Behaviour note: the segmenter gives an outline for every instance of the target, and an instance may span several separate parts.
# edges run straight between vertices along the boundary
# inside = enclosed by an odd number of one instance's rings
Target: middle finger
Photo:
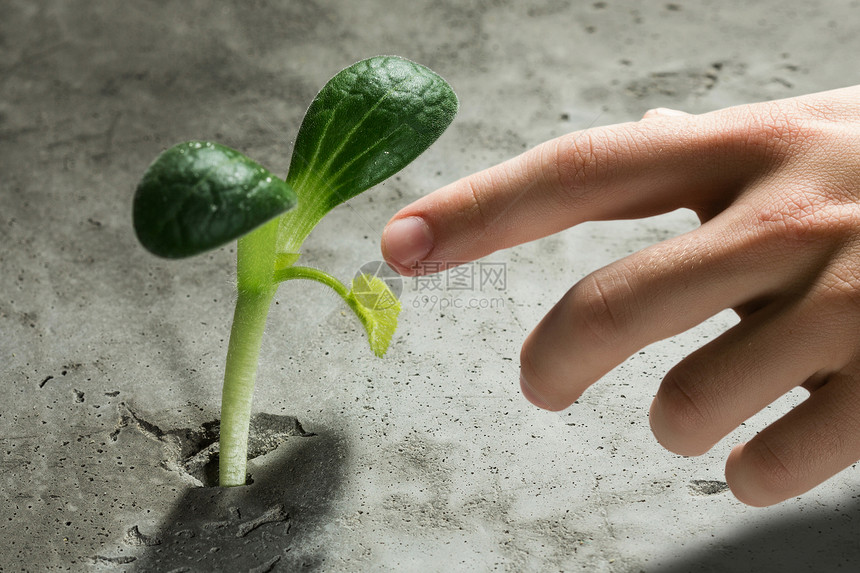
[[[736,206],[712,219],[694,231],[649,247],[594,272],[575,284],[544,318],[526,340],[521,353],[521,368],[524,392],[531,401],[546,409],[561,410],[575,401],[587,387],[644,346],[689,329],[724,309],[736,307],[774,295],[809,272],[821,254],[814,247],[797,253],[750,221],[749,211]]]

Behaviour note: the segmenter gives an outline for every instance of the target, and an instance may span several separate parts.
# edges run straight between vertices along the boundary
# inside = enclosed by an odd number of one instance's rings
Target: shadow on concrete
[[[142,573],[159,571],[180,573],[252,571],[258,573],[271,571],[316,570],[324,565],[326,557],[323,545],[319,538],[330,516],[333,503],[339,494],[345,472],[343,466],[348,450],[345,438],[327,431],[308,437],[294,437],[274,451],[251,462],[249,468],[253,483],[245,487],[233,488],[202,487],[189,489],[158,529],[158,534],[150,537],[139,535],[131,543],[146,546],[135,561],[129,564],[129,571]]]
[[[716,542],[706,548],[692,552],[688,557],[664,564],[654,570],[663,573],[716,572],[724,573],[756,571],[760,573],[806,571],[860,571],[860,500],[855,500],[848,507],[834,508],[823,508],[817,511],[797,513],[781,521],[763,522],[740,529],[734,537]]]

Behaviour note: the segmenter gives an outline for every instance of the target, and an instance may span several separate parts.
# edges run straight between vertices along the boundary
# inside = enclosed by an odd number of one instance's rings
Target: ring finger
[[[828,326],[834,321],[806,299],[784,303],[775,302],[756,312],[716,339],[684,359],[667,374],[652,404],[649,418],[653,433],[660,443],[670,451],[683,455],[700,455],[750,417],[787,392],[814,377],[825,375],[844,365],[849,358],[845,338],[830,333]]]

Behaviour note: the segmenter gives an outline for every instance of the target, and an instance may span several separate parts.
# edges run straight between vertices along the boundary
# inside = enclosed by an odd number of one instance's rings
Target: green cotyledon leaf
[[[396,173],[425,151],[449,126],[458,109],[458,100],[450,85],[435,72],[417,63],[395,56],[379,56],[360,61],[336,74],[316,96],[307,111],[296,139],[287,180],[299,196],[299,208],[281,218],[278,245],[279,252],[296,252],[305,238],[328,211]]]
[[[290,185],[238,151],[212,142],[193,141],[179,144],[165,151],[149,166],[137,188],[133,204],[133,222],[138,239],[145,248],[156,255],[168,258],[188,257],[218,247],[244,235],[296,206],[297,198]]]

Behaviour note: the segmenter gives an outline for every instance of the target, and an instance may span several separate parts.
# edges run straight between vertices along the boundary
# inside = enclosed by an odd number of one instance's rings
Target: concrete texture
[[[137,246],[129,220],[135,181],[159,151],[178,141],[207,138],[240,149],[278,173],[285,173],[294,135],[312,95],[339,69],[370,54],[395,53],[426,64],[447,78],[461,97],[461,112],[450,130],[421,159],[393,179],[333,212],[306,242],[305,260],[348,279],[360,265],[378,259],[379,233],[393,211],[439,186],[570,130],[637,119],[650,107],[669,106],[695,112],[849,85],[860,75],[857,1],[809,2],[477,1],[420,0],[411,2],[110,2],[5,0],[0,25],[0,445],[0,571],[26,571],[733,571],[847,570],[860,564],[858,470],[852,467],[813,492],[770,509],[751,509],[734,500],[721,482],[724,458],[732,448],[803,397],[788,395],[700,458],[684,459],[661,450],[649,433],[646,408],[668,367],[735,321],[729,313],[633,356],[561,415],[538,411],[518,395],[518,351],[526,334],[562,293],[585,273],[641,247],[695,227],[693,215],[682,212],[642,221],[587,224],[535,243],[492,255],[484,262],[505,264],[507,283],[462,289],[404,281],[402,323],[387,357],[372,357],[356,319],[320,286],[291,283],[282,288],[267,327],[255,410],[295,418],[314,436],[285,436],[282,445],[250,462],[254,485],[229,491],[198,487],[177,464],[177,451],[191,456],[216,418],[232,298],[233,246],[181,263],[156,260]]]

